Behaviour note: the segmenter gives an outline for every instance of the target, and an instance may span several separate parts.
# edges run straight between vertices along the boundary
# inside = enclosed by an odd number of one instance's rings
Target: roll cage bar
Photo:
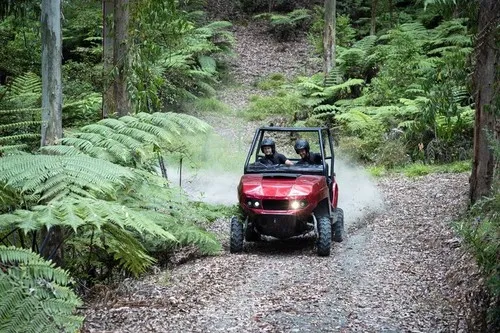
[[[244,166],[244,174],[257,173],[276,173],[309,174],[322,174],[327,177],[331,177],[335,175],[334,170],[334,155],[333,142],[330,129],[326,127],[274,127],[261,127],[256,130]],[[297,166],[257,168],[253,167],[250,161],[255,152],[255,160],[256,162],[259,156],[260,146],[265,134],[270,132],[275,132],[316,133],[319,140],[319,153],[322,158],[322,167],[320,171],[320,166]],[[328,143],[329,152],[326,151],[325,143]],[[331,161],[328,165],[327,161]]]

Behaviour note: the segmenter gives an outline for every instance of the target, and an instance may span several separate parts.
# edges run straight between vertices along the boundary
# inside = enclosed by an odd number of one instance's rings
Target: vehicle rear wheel
[[[320,256],[329,256],[330,254],[332,234],[331,229],[331,223],[329,217],[320,217],[318,221],[318,228],[317,226],[318,232],[316,245],[317,247],[317,254]]]
[[[344,233],[345,235],[344,226],[344,213],[342,209],[341,208],[337,208],[334,210],[335,222],[333,225],[332,235],[335,242],[342,242],[344,239]]]
[[[243,251],[243,244],[244,240],[243,225],[236,216],[235,216],[231,218],[230,233],[230,252],[233,253],[238,253]]]
[[[245,230],[245,240],[251,242],[261,241],[260,233],[257,232],[254,227],[252,222],[250,221],[248,221]]]

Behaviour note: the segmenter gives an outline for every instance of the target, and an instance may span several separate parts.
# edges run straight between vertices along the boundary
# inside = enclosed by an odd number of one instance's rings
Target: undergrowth
[[[367,167],[368,172],[373,176],[378,177],[387,176],[397,174],[402,174],[408,177],[417,177],[426,175],[434,173],[454,173],[471,172],[471,161],[459,161],[455,162],[446,164],[424,164],[420,162],[410,164],[400,167],[391,168],[387,168],[382,165],[373,165]]]
[[[487,326],[487,330],[492,332],[500,330],[500,184],[498,181],[494,188],[493,195],[487,197],[473,205],[467,215],[455,225],[458,232],[463,238],[468,248],[475,257],[478,264],[485,278],[489,293],[485,303],[486,308],[484,322]]]

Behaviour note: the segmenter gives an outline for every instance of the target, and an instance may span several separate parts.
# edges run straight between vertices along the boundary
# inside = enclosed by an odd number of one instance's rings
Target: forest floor
[[[168,270],[157,270],[139,280],[127,279],[115,289],[107,289],[87,304],[84,332],[372,332],[466,332],[471,311],[468,298],[477,278],[477,269],[472,258],[464,251],[462,241],[454,234],[451,224],[467,207],[468,174],[436,174],[413,178],[394,176],[374,180],[367,176],[361,168],[343,161],[339,155],[338,181],[340,185],[340,205],[345,209],[347,238],[343,243],[334,243],[330,257],[318,257],[314,250],[314,239],[306,237],[284,241],[267,241],[246,245],[244,253],[235,255],[228,252],[229,220],[222,218],[209,227],[216,232],[225,249],[217,256],[196,258],[175,266]],[[220,99],[236,110],[243,110],[250,95],[259,93],[252,84],[271,73],[284,73],[290,76],[312,70],[307,44],[303,39],[288,43],[276,43],[258,24],[235,28],[237,58],[232,69],[239,84],[220,92]],[[258,122],[251,123],[233,115],[208,114],[203,116],[226,141],[248,144]],[[227,190],[236,193],[236,187]]]

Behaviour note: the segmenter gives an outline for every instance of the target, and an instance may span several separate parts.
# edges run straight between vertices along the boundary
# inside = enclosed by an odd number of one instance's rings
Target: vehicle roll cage
[[[250,149],[245,162],[244,169],[244,174],[259,173],[270,173],[274,172],[279,173],[287,173],[288,169],[290,173],[313,174],[319,174],[319,172],[328,178],[334,176],[334,154],[332,136],[329,128],[325,127],[260,127],[255,132]],[[293,166],[277,168],[266,168],[257,170],[256,168],[250,167],[251,163],[250,161],[255,152],[255,161],[258,159],[260,150],[255,148],[259,148],[266,132],[284,132],[307,133],[315,133],[318,135],[320,152],[323,163],[321,171],[319,166]],[[325,141],[327,139],[330,152],[326,152]],[[289,158],[293,161],[295,161],[299,159]]]

